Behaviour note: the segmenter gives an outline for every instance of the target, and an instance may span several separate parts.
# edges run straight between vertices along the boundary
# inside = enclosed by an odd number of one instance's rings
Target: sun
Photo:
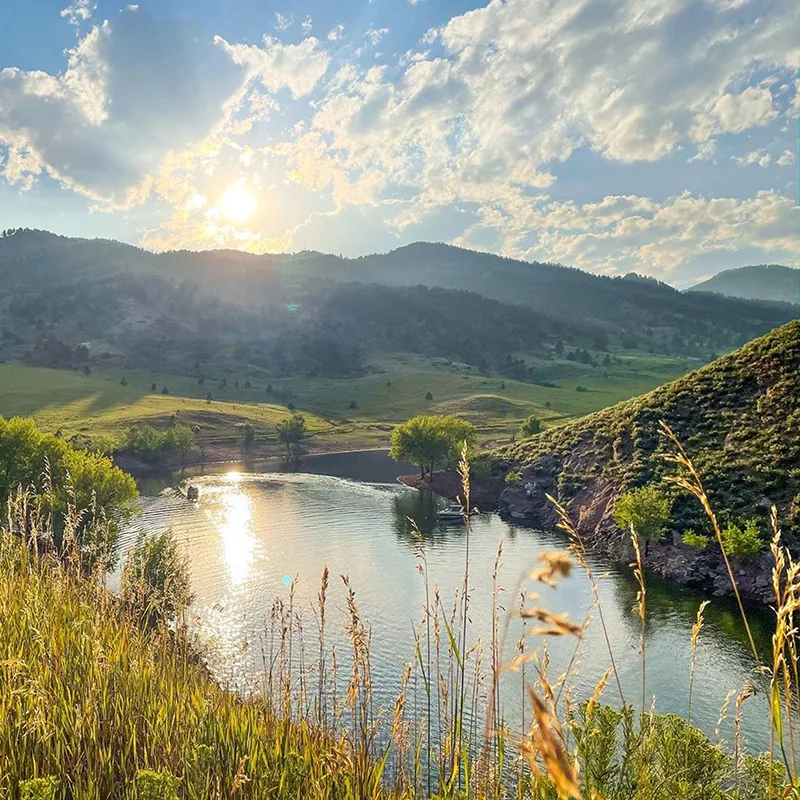
[[[244,222],[251,218],[256,210],[257,206],[257,201],[255,195],[239,183],[237,183],[227,190],[220,199],[219,204],[219,208],[223,215],[228,218],[231,222],[238,223]]]

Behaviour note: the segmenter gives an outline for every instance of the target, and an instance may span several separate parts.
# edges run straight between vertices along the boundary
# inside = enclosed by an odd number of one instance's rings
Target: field
[[[113,434],[136,422],[164,423],[174,415],[183,421],[200,427],[199,439],[210,444],[232,443],[240,439],[242,424],[251,424],[260,439],[271,440],[275,423],[289,414],[288,403],[305,415],[312,435],[311,448],[322,450],[385,446],[392,426],[420,413],[451,413],[472,420],[484,441],[508,441],[524,417],[535,412],[551,425],[583,415],[641,393],[681,375],[694,365],[683,360],[659,357],[622,356],[609,366],[593,368],[571,362],[548,362],[543,368],[556,388],[494,376],[484,377],[468,366],[413,355],[393,354],[376,359],[368,375],[349,379],[302,377],[274,380],[271,384],[252,378],[250,388],[244,388],[249,374],[227,374],[224,388],[220,378],[209,376],[201,386],[196,377],[95,367],[91,374],[0,363],[0,416],[33,416],[44,430],[64,433]]]

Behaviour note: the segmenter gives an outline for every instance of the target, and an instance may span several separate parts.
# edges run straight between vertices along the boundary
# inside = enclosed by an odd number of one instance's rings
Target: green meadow
[[[258,436],[269,439],[276,423],[290,414],[290,406],[307,417],[312,448],[378,447],[386,443],[391,426],[420,413],[454,414],[474,422],[484,442],[509,440],[524,417],[535,413],[551,425],[583,415],[640,394],[681,375],[694,365],[678,358],[623,356],[609,367],[590,367],[566,361],[542,364],[555,387],[478,374],[474,367],[408,354],[392,354],[374,361],[368,374],[356,378],[294,377],[270,381],[249,376],[246,368],[229,370],[225,376],[208,376],[202,384],[192,376],[95,367],[91,374],[13,364],[0,364],[0,416],[32,416],[44,430],[64,433],[113,434],[141,421],[161,425],[176,415],[186,423],[200,426],[199,440],[222,443],[236,440],[244,423],[253,426]]]

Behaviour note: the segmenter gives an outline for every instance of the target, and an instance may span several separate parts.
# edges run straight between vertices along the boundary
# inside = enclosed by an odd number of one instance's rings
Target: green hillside
[[[550,479],[564,501],[572,502],[577,513],[584,513],[584,526],[588,533],[614,529],[610,514],[614,499],[625,489],[658,480],[672,468],[662,459],[664,444],[658,433],[658,421],[665,420],[681,440],[704,480],[713,504],[726,520],[736,521],[756,516],[766,536],[769,503],[777,503],[788,541],[795,547],[800,545],[800,321],[796,321],[752,342],[733,353],[653,391],[500,450],[494,456],[509,468],[522,468],[523,485],[530,475],[544,487]],[[691,498],[676,495],[671,524],[679,533],[688,529],[701,530],[707,527],[698,504]],[[536,514],[536,496],[531,502],[518,487],[505,490],[500,504],[519,515]]]

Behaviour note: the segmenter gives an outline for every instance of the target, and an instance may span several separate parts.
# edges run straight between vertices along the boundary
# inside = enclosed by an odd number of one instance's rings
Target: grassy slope
[[[498,451],[496,455],[525,466],[548,454],[557,456],[562,490],[567,498],[594,478],[603,476],[623,486],[638,485],[659,478],[668,468],[661,457],[658,423],[664,418],[684,444],[710,490],[713,505],[736,516],[748,515],[759,507],[766,513],[764,500],[778,504],[795,545],[800,542],[800,321],[796,321],[748,344],[733,353],[649,393]],[[702,527],[698,504],[682,497],[676,504],[672,520],[680,527]]]
[[[675,359],[630,356],[608,368],[592,368],[566,361],[547,363],[559,388],[552,388],[496,377],[484,377],[462,367],[416,356],[395,354],[375,361],[376,373],[353,379],[293,378],[272,381],[274,390],[290,393],[297,408],[307,415],[310,427],[320,446],[378,446],[386,442],[389,426],[419,413],[455,413],[474,421],[486,439],[508,438],[525,416],[534,412],[555,423],[593,411],[656,386],[685,371],[685,362]],[[213,442],[237,438],[236,423],[249,422],[260,435],[270,435],[276,421],[288,415],[287,407],[265,392],[264,381],[253,380],[253,389],[234,388],[235,375],[228,375],[229,386],[220,390],[217,380],[210,378],[201,387],[195,378],[144,372],[95,369],[92,375],[4,363],[0,367],[0,414],[34,416],[43,429],[62,432],[111,433],[142,419],[157,422],[176,412],[188,422],[201,425],[201,437]],[[433,402],[425,400],[426,392],[432,392]],[[159,394],[165,384],[171,394]],[[214,399],[210,404],[205,399],[209,391]],[[579,384],[590,391],[575,391]],[[123,376],[127,381],[125,388],[119,384]],[[246,374],[238,378],[243,386]],[[158,392],[150,392],[153,382]],[[357,408],[348,407],[355,400]]]
[[[254,798],[347,798],[354,779],[352,762],[343,755],[343,744],[308,725],[275,718],[263,701],[243,702],[214,683],[192,655],[173,645],[169,637],[146,633],[130,622],[119,603],[99,582],[73,576],[56,564],[49,568],[33,565],[26,547],[0,529],[0,665],[0,797],[18,797],[14,790],[20,780],[53,775],[61,782],[57,793],[28,796],[84,799],[128,797],[139,769],[166,770],[183,777],[181,798],[231,797]],[[176,796],[165,792],[158,797]]]

